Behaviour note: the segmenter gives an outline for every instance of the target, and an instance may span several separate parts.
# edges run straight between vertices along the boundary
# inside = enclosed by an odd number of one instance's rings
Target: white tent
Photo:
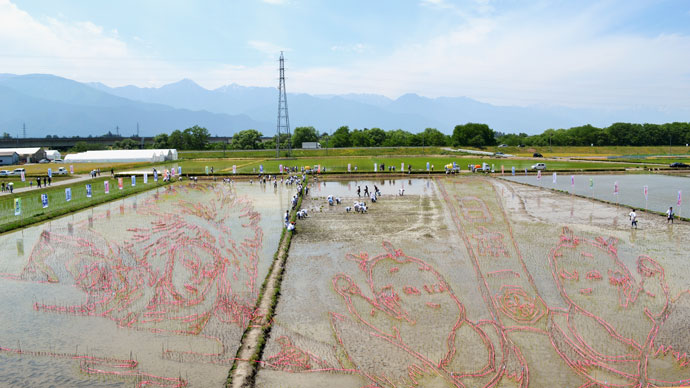
[[[46,159],[53,160],[57,159],[61,159],[61,154],[59,151],[55,150],[46,150]]]
[[[161,162],[171,160],[177,160],[177,150],[173,149],[144,149],[142,150],[116,150],[94,151],[88,151],[81,153],[67,155],[65,158],[65,163],[105,163],[128,162]]]

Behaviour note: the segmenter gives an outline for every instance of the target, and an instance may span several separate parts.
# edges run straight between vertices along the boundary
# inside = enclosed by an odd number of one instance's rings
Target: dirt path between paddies
[[[270,270],[265,287],[261,295],[255,316],[245,332],[243,337],[232,369],[226,386],[228,388],[244,388],[253,387],[254,379],[258,368],[261,355],[259,351],[265,344],[268,339],[275,308],[272,303],[280,287],[287,257],[290,241],[289,234],[287,230],[281,239],[276,258]],[[302,195],[297,206],[291,211],[290,220],[294,220],[296,212],[300,209],[303,196]]]

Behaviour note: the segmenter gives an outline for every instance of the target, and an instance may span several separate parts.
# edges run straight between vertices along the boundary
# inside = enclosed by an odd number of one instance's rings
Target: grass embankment
[[[136,186],[132,187],[130,179],[124,179],[122,191],[117,188],[117,180],[107,177],[58,186],[31,190],[27,192],[17,193],[0,197],[0,234],[21,227],[59,217],[69,213],[141,192],[168,184],[161,181],[155,184],[151,178],[146,185],[139,177]],[[22,198],[21,208],[22,214],[18,216],[14,215],[14,198]],[[48,194],[48,208],[42,208],[41,194]],[[72,201],[66,202],[65,188],[72,188]],[[86,198],[86,184],[92,184],[92,198]],[[105,195],[104,181],[110,181],[110,193]]]
[[[529,147],[488,147],[485,151],[497,152],[501,152],[518,156],[531,157],[535,151],[540,153],[545,157],[600,157],[604,158],[614,156],[633,156],[656,155],[690,155],[690,148],[683,146],[674,146],[669,148],[668,146],[646,146],[642,147],[622,146],[597,146],[593,147],[581,146],[537,146]]]
[[[292,157],[320,157],[343,156],[366,156],[389,155],[436,155],[449,154],[453,152],[442,149],[448,147],[365,147],[361,148],[339,148],[305,149],[292,149]],[[249,150],[205,151],[180,151],[178,154],[181,159],[235,158],[275,158],[276,154],[275,149],[270,150]],[[286,157],[286,152],[281,151],[281,157]]]
[[[268,273],[262,284],[258,298],[255,306],[255,310],[263,313],[247,327],[242,337],[233,365],[230,369],[226,383],[226,387],[246,387],[253,386],[254,381],[263,352],[270,335],[277,305],[279,299],[283,276],[293,233],[288,232],[283,228],[279,245]],[[297,211],[301,208],[302,200],[304,196],[304,188],[308,183],[307,177],[296,207],[290,211],[290,222],[296,221]]]
[[[232,166],[236,165],[238,174],[258,174],[261,164],[266,173],[275,174],[279,172],[279,165],[296,166],[300,168],[305,165],[314,168],[319,164],[329,172],[346,173],[348,164],[350,164],[352,173],[357,166],[357,172],[373,172],[374,164],[385,164],[386,174],[389,166],[395,166],[396,172],[400,172],[401,163],[405,163],[405,173],[408,165],[412,166],[413,172],[425,172],[427,162],[434,166],[434,171],[444,171],[444,165],[455,162],[465,171],[468,164],[480,164],[484,163],[493,164],[498,172],[502,164],[507,172],[513,167],[521,171],[539,162],[545,162],[550,171],[609,170],[623,170],[627,168],[643,167],[642,163],[613,163],[594,161],[551,160],[533,159],[494,158],[473,156],[422,156],[392,157],[380,156],[370,157],[335,157],[299,158],[287,160],[265,159],[232,159],[200,160],[184,160],[177,163],[182,169],[183,174],[205,175],[205,167],[213,168],[215,174],[232,174]]]

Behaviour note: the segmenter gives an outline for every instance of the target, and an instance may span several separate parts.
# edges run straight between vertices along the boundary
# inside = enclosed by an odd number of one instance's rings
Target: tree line
[[[549,129],[540,134],[528,135],[526,133],[508,134],[495,131],[486,124],[470,123],[455,126],[451,135],[445,134],[435,128],[428,128],[418,133],[413,133],[400,129],[386,131],[378,128],[351,129],[347,126],[341,126],[331,134],[324,132],[320,133],[312,126],[295,127],[291,136],[282,133],[279,140],[282,148],[287,148],[288,144],[293,148],[300,148],[304,142],[318,142],[322,148],[431,146],[474,147],[481,148],[503,144],[511,146],[637,146],[682,145],[690,143],[690,123],[674,122],[675,123],[656,124],[615,123],[608,127],[600,128],[589,125],[579,126],[566,129]],[[217,149],[243,150],[276,149],[275,136],[266,141],[262,133],[254,129],[242,130],[233,135],[229,143],[209,143],[210,133],[206,128],[194,126],[186,129],[156,135],[148,148],[175,148],[179,150],[192,150]],[[141,143],[133,139],[125,138],[114,143],[112,149],[135,149],[141,147]],[[79,142],[72,150],[77,152],[101,146]]]

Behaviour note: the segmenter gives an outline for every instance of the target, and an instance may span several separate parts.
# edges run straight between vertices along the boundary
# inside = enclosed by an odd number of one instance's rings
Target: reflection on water
[[[576,194],[642,209],[647,209],[659,212],[665,212],[671,205],[676,209],[677,216],[682,209],[677,208],[679,190],[686,195],[690,195],[690,178],[655,174],[613,175],[558,175],[554,185],[552,175],[545,174],[540,180],[535,176],[522,176],[508,177],[504,179],[546,188],[553,188]],[[614,194],[616,182],[618,186],[618,194]],[[645,186],[647,186],[647,200],[645,200]]]
[[[0,308],[0,378],[12,386],[42,385],[79,386],[205,386],[221,384],[234,357],[242,332],[255,314],[254,307],[259,287],[276,248],[281,228],[280,220],[285,188],[267,192],[243,184],[238,190],[230,185],[188,184],[173,186],[88,210],[51,222],[0,237],[0,245],[5,253],[0,261]],[[26,381],[16,381],[16,370],[24,370]]]

